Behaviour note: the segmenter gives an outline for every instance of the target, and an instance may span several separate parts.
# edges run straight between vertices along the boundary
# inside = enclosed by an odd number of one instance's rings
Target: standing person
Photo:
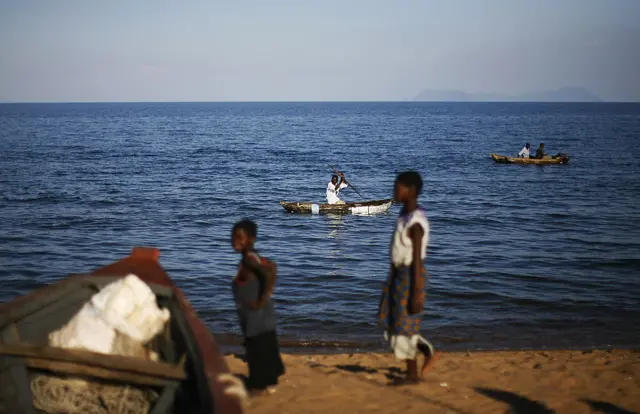
[[[423,209],[419,207],[417,199],[423,184],[419,173],[411,170],[398,175],[394,187],[394,201],[404,204],[401,213],[397,220],[390,251],[391,261],[389,276],[381,298],[379,313],[379,320],[385,331],[385,338],[389,343],[397,359],[406,361],[408,376],[399,383],[417,383],[438,356],[429,342],[420,335],[420,324],[423,311],[425,293],[424,292],[426,273],[424,265],[429,237],[429,224]],[[418,351],[424,355],[424,361],[419,374],[417,364]]]
[[[330,182],[328,184],[326,192],[326,196],[328,204],[344,204],[346,203],[338,198],[340,190],[349,186],[349,184],[345,178],[344,173],[339,173],[341,176],[333,175]]]
[[[267,274],[262,264],[263,260],[258,254],[254,247],[257,236],[257,226],[253,221],[245,219],[235,224],[232,231],[232,246],[235,251],[241,253],[242,257],[238,271],[232,282],[232,287],[241,328],[243,335],[249,374],[247,381],[247,388],[254,394],[276,391],[274,386],[278,384],[278,379],[285,371],[279,350],[279,345],[276,333],[276,318],[273,300],[270,295],[273,282],[269,282],[267,278],[275,276]]]
[[[525,146],[518,154],[520,158],[530,158],[530,143],[526,142]]]
[[[538,159],[542,159],[547,155],[544,151],[544,143],[540,143],[540,144],[537,150],[536,151],[535,158]]]

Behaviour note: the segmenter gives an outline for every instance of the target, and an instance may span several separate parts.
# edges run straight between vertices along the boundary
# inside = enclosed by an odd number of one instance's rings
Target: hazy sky
[[[327,100],[403,100],[412,98],[424,88],[515,94],[567,86],[583,86],[607,100],[640,101],[640,0],[317,0],[197,0],[175,1],[153,0],[0,0],[0,101],[166,101]]]

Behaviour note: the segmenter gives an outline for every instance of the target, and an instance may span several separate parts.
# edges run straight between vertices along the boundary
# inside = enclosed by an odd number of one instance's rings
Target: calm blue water
[[[285,214],[278,201],[323,200],[331,163],[339,166],[368,199],[389,198],[396,173],[409,167],[421,171],[426,182],[422,203],[429,213],[432,234],[427,265],[431,275],[423,329],[436,345],[459,348],[637,346],[640,336],[637,326],[640,307],[640,105],[585,104],[302,103],[46,104],[0,105],[0,302],[73,273],[88,271],[126,256],[134,245],[159,246],[163,265],[188,295],[202,317],[224,342],[238,331],[230,285],[238,258],[228,244],[232,222],[248,216],[259,223],[259,249],[278,262],[280,275],[276,292],[279,328],[285,341],[340,341],[375,347],[382,345],[375,317],[381,285],[388,269],[387,249],[398,206],[390,214],[368,217],[314,217]],[[494,165],[488,153],[516,154],[526,142],[545,142],[548,153],[565,152],[573,156],[568,166]],[[344,191],[343,198],[356,200],[356,194]]]

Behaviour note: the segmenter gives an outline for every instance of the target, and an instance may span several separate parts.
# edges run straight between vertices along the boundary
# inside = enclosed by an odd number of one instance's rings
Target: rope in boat
[[[154,390],[132,387],[127,384],[118,384],[95,381],[88,381],[77,377],[59,376],[40,374],[31,379],[31,388],[34,407],[50,414],[147,414],[152,406],[158,398],[158,394]],[[158,360],[157,354],[143,344],[117,331],[112,347],[112,354],[150,360]],[[165,327],[165,335],[169,335],[169,330]]]
[[[35,408],[50,414],[144,414],[148,413],[152,405],[158,398],[158,394],[154,390],[136,388],[129,386],[107,384],[96,382],[90,382],[79,379],[69,378],[63,378],[47,375],[36,375],[31,382],[31,389],[33,397],[33,404]]]

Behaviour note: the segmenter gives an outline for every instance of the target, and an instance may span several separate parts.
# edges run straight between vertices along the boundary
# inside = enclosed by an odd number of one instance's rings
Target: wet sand
[[[274,394],[251,398],[247,414],[342,413],[534,413],[591,413],[622,414],[640,412],[640,350],[597,350],[593,351],[540,351],[443,353],[421,384],[401,387],[390,385],[393,379],[403,374],[404,366],[389,354],[283,355],[287,370]],[[247,375],[246,365],[238,356],[230,355],[225,358],[232,371],[239,375]]]

